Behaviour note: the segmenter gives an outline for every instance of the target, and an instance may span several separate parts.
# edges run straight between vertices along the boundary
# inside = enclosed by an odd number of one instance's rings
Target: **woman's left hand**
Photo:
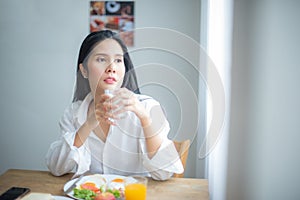
[[[127,111],[130,111],[136,114],[139,119],[140,119],[142,126],[150,124],[149,123],[149,119],[150,119],[149,115],[144,107],[138,99],[136,95],[131,91],[126,88],[120,88],[113,91],[112,92],[112,96],[114,97],[109,97],[109,95],[103,93],[95,103],[96,111],[96,117],[98,121],[103,121],[109,124],[114,125],[115,125],[115,120],[122,118],[122,114]]]
[[[148,116],[146,112],[146,110],[138,99],[136,95],[131,91],[126,88],[120,88],[118,89],[113,91],[113,97],[110,99],[111,105],[112,110],[111,111],[114,117],[115,116],[117,120],[124,112],[129,111],[133,112],[141,119],[146,116]]]

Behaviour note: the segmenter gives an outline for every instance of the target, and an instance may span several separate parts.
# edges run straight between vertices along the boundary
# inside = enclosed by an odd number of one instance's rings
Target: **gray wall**
[[[0,107],[1,111],[0,120],[0,174],[10,168],[37,169],[46,169],[44,158],[50,144],[59,137],[58,121],[67,105],[71,102],[73,87],[75,79],[75,70],[78,51],[81,42],[88,32],[88,14],[89,1],[57,0],[48,1],[34,0],[20,1],[0,0],[0,64],[1,68],[0,79],[1,96]],[[184,34],[197,42],[200,37],[200,0],[194,0],[187,1],[179,0],[149,1],[145,0],[137,0],[136,5],[136,28],[149,27],[158,27],[176,30]],[[136,51],[132,52],[132,58],[137,67],[154,63],[166,65],[184,77],[186,81],[190,84],[193,91],[198,91],[198,75],[193,67],[183,59],[167,51],[152,50]],[[179,139],[184,138],[183,134],[191,132],[189,126],[180,124],[182,111],[178,105],[189,103],[189,96],[178,103],[173,93],[160,86],[148,84],[143,86],[142,91],[159,99],[165,108],[170,121],[172,130],[170,137]],[[192,144],[186,173],[188,177],[195,176],[196,148]],[[147,38],[137,35],[137,45]],[[174,87],[181,88],[181,83],[169,77],[175,83]],[[137,70],[142,78],[138,81],[143,82],[142,70]],[[164,37],[156,37],[156,41],[164,41]],[[157,73],[147,75],[153,78],[157,77]]]
[[[296,0],[266,0],[260,1],[236,0],[235,5],[233,45],[231,124],[229,146],[227,190],[227,200],[241,199],[245,200],[286,199],[299,199],[300,159],[299,153],[300,129],[299,121],[300,105],[299,80],[300,69],[299,65],[300,39],[299,12],[300,2]]]

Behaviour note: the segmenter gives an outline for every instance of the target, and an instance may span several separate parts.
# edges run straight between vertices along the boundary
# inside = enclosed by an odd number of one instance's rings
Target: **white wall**
[[[73,86],[75,78],[75,70],[78,51],[81,42],[88,32],[88,11],[89,1],[55,0],[50,1],[32,0],[22,1],[0,0],[0,64],[2,71],[0,75],[1,87],[0,144],[0,174],[10,168],[37,169],[46,169],[44,157],[51,142],[59,137],[58,121],[64,109],[71,101]],[[167,28],[176,30],[198,41],[200,37],[199,31],[200,23],[200,0],[192,0],[188,2],[181,0],[166,0],[162,1],[156,0],[151,1],[139,0],[136,3],[136,28],[141,28],[146,26]],[[178,73],[187,79],[194,91],[198,91],[198,75],[193,67],[183,59],[169,52],[161,52],[154,50],[132,52],[133,60],[137,67],[154,62],[173,68]],[[179,110],[178,105],[188,103],[188,97],[182,102],[176,102],[176,96],[162,87],[147,84],[141,90],[152,95],[161,101],[170,119],[172,130],[171,137],[178,136],[177,130],[181,127],[179,116],[183,111]],[[196,172],[195,166],[196,154],[195,144],[191,147],[186,176],[194,176]],[[184,125],[183,130],[190,132],[188,125]],[[180,88],[181,84],[173,80],[176,87]],[[158,42],[166,39],[157,37]],[[158,77],[156,73],[148,76]],[[147,39],[140,36],[141,41]],[[168,93],[164,97],[160,95]],[[172,45],[176,44],[176,40]]]
[[[76,57],[80,43],[87,32],[88,14],[86,10],[87,3],[80,1],[74,5],[73,0],[57,1],[40,1],[36,0],[22,1],[17,1],[1,0],[0,5],[0,47],[1,57],[0,61],[1,71],[1,98],[0,133],[1,137],[0,146],[0,173],[9,168],[45,169],[44,158],[50,143],[59,137],[58,121],[71,98],[75,74]]]
[[[300,109],[299,77],[300,71],[299,63],[300,41],[299,12],[300,2],[296,0],[283,1],[279,0],[267,0],[259,1],[237,0],[235,4],[233,52],[231,121],[229,149],[227,192],[227,200],[241,199],[245,200],[286,199],[299,199],[300,193],[299,186],[300,172],[299,174],[300,164],[299,149],[300,133],[299,117]]]
[[[189,152],[185,175],[187,177],[196,177],[197,145],[195,141],[195,136],[197,133],[198,102],[193,100],[197,99],[199,78],[198,65],[200,30],[200,0],[194,0],[187,1],[179,0],[158,0],[146,1],[136,1],[137,28],[152,27],[150,30],[136,30],[136,48],[133,48],[131,54],[136,67],[142,92],[153,96],[160,101],[166,111],[167,116],[171,123],[171,127],[170,138],[177,140],[191,139],[192,145]],[[155,29],[155,27],[165,28],[163,30]],[[197,49],[193,48],[196,43]]]

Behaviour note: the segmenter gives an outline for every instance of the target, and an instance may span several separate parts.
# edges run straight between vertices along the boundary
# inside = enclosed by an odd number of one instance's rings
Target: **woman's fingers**
[[[101,101],[97,103],[95,103],[95,111],[96,119],[100,122],[104,122],[113,125],[115,124],[113,119],[117,119],[117,116],[114,115],[112,111],[118,107],[112,103],[110,99],[105,97],[106,98],[101,99]]]
[[[102,121],[111,124],[113,124],[115,119],[116,120],[122,118],[122,113],[126,112],[127,111],[131,111],[137,113],[138,111],[137,106],[136,106],[139,102],[136,96],[134,93],[125,88],[121,88],[119,89],[114,91],[113,93],[114,97],[110,97],[110,96],[105,94],[101,95],[98,101],[99,102],[95,102],[95,109],[96,117],[98,121]]]

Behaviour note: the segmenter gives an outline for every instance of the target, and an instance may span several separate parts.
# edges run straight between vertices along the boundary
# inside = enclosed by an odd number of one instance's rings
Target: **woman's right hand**
[[[100,124],[100,122],[104,122],[111,125],[115,125],[115,121],[111,119],[116,119],[116,115],[115,117],[111,111],[115,108],[115,107],[110,100],[111,98],[111,96],[107,94],[101,94],[95,101],[95,113],[96,119]]]

